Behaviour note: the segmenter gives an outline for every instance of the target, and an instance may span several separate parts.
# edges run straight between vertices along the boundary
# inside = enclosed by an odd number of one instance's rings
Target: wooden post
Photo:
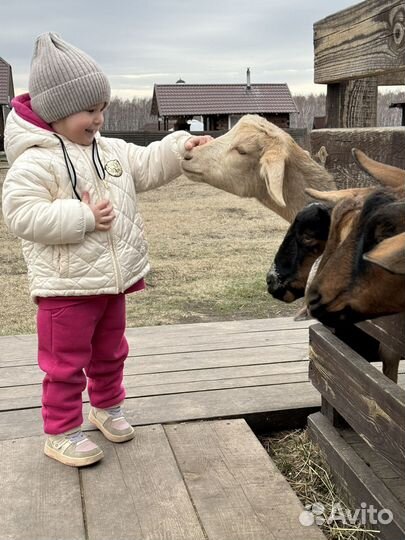
[[[369,78],[345,81],[333,84],[328,84],[327,88],[326,109],[326,128],[341,128],[372,127],[376,125],[377,121],[377,106],[378,86],[376,77],[369,77]]]

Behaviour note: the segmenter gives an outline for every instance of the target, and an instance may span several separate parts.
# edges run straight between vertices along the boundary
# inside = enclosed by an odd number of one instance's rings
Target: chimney
[[[251,89],[250,74],[250,69],[248,66],[246,73],[247,80],[246,87],[249,91]]]

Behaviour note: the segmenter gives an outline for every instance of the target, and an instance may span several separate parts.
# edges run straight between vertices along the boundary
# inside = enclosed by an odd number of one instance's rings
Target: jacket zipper
[[[123,280],[121,272],[119,268],[118,258],[117,254],[115,241],[111,230],[106,231],[109,247],[112,255],[112,259],[118,292],[119,293],[124,292],[123,284]],[[101,180],[93,174],[93,176],[96,180],[96,190],[99,197],[101,200],[102,194],[99,188],[99,183]],[[85,151],[80,148],[80,150],[85,156],[86,160],[90,165],[90,169],[95,167],[92,161],[88,157]]]

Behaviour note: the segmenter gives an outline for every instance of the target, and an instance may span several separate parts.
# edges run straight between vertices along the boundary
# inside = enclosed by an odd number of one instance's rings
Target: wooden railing
[[[386,524],[380,523],[377,528],[382,531],[380,538],[388,540],[405,539],[405,516],[403,511],[405,496],[405,391],[380,372],[376,367],[354,351],[323,325],[318,324],[310,327],[310,361],[309,376],[312,383],[322,395],[322,410],[308,417],[309,434],[317,443],[325,455],[337,482],[350,494],[354,506],[360,509],[362,503],[379,511],[392,512],[393,520]],[[364,331],[378,340],[385,348],[401,357],[405,358],[405,314],[365,322],[357,325]]]

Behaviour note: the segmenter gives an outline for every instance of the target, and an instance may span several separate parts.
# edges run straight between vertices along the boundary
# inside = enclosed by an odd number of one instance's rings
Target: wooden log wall
[[[310,135],[311,143],[311,154],[334,176],[338,189],[378,185],[380,185],[366,173],[360,170],[353,158],[351,151],[354,147],[363,150],[367,155],[376,160],[405,169],[405,127],[394,127],[392,128],[369,128],[347,129],[325,129],[313,130]]]

